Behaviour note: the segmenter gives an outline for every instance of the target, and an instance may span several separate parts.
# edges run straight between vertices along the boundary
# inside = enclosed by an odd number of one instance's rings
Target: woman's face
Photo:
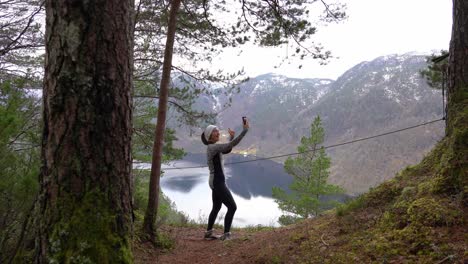
[[[220,134],[218,129],[214,129],[211,134],[210,139],[211,142],[215,143],[219,141],[219,138]]]

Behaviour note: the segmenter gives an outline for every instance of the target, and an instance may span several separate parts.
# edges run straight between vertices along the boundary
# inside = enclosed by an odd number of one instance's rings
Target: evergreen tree
[[[324,210],[330,208],[336,201],[324,201],[323,198],[329,195],[339,194],[343,192],[340,187],[327,183],[331,161],[325,152],[325,148],[319,146],[324,142],[324,131],[319,115],[312,124],[309,137],[302,137],[301,143],[298,147],[299,156],[293,158],[289,157],[286,161],[284,167],[286,172],[293,177],[293,181],[290,186],[291,192],[290,194],[278,187],[273,187],[273,196],[280,209],[293,214],[302,218],[306,218],[317,215]],[[279,221],[284,224],[291,220],[291,216],[282,216]]]
[[[43,22],[44,0],[10,0],[8,1],[0,1],[0,78],[4,80],[8,78],[27,77],[28,79],[34,77],[38,78],[42,76],[42,69],[43,63],[42,58],[44,43],[44,37],[41,28],[41,23]]]
[[[468,60],[466,60],[466,52],[468,49],[467,35],[468,21],[468,2],[461,0],[453,0],[453,22],[448,61],[448,89],[446,134],[447,150],[446,155],[443,155],[440,162],[441,166],[440,175],[445,177],[445,188],[450,191],[461,193],[465,206],[468,202],[468,109]]]
[[[155,118],[157,114],[157,99],[145,97],[139,97],[133,99],[133,126],[132,149],[132,155],[133,159],[139,162],[151,162],[152,148],[155,132],[156,123]],[[175,148],[173,143],[177,141],[176,132],[173,128],[166,128],[165,130],[163,152],[163,163],[166,162],[177,159],[181,159],[185,154],[183,149]],[[146,93],[146,90],[153,88],[147,86],[147,83],[143,82],[135,82],[134,90],[140,93]]]
[[[20,242],[24,239],[32,240],[31,226],[28,221],[31,216],[31,208],[38,189],[37,179],[40,163],[39,155],[40,138],[39,128],[40,106],[38,98],[24,88],[25,82],[22,78],[0,81],[0,216],[0,263],[10,263],[22,244]],[[29,262],[17,259],[18,263],[24,263]]]
[[[447,71],[448,55],[448,51],[442,50],[437,54],[435,53],[430,56],[426,57],[426,60],[428,64],[427,68],[420,71],[421,76],[425,78],[429,86],[436,89],[442,89],[442,85],[447,82]]]
[[[43,97],[44,101],[40,183],[40,194],[37,209],[37,224],[39,231],[36,242],[37,263],[132,263],[131,236],[133,230],[132,207],[132,168],[131,145],[132,123],[133,16],[134,0],[59,1],[47,0],[45,4],[46,10],[46,58]]]

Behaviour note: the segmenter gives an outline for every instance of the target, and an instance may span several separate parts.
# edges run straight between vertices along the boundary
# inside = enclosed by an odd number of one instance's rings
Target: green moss
[[[444,221],[444,215],[445,211],[443,207],[437,202],[432,198],[420,198],[411,203],[408,208],[407,213],[411,222],[429,226],[434,226],[442,224]]]
[[[291,237],[289,237],[291,241],[297,243],[303,241],[307,239],[307,235],[302,232],[294,232],[289,236]]]
[[[350,212],[364,207],[365,203],[364,202],[364,195],[361,195],[343,204],[338,205],[336,209],[336,215],[341,217],[346,215]]]
[[[272,256],[271,258],[271,262],[269,263],[280,264],[278,263],[283,263],[283,261],[282,261],[280,256]]]
[[[437,175],[434,179],[434,182],[432,188],[432,192],[440,194],[456,194],[464,192],[464,187],[468,184],[467,180],[468,176],[468,167],[467,163],[468,157],[466,154],[468,149],[468,146],[463,146],[467,149],[461,149],[452,147],[448,147],[441,159],[439,163],[440,164],[437,171]],[[464,137],[468,139],[468,132]],[[453,146],[453,144],[449,144],[449,146]]]
[[[353,240],[352,243],[358,245],[364,249],[363,251],[373,260],[379,262],[385,262],[389,260],[399,259],[399,261],[405,260],[405,263],[411,263],[415,262],[420,263],[431,263],[438,259],[445,257],[447,250],[441,250],[435,242],[433,235],[435,231],[432,227],[430,227],[418,224],[410,224],[403,228],[399,229],[385,229],[387,230],[378,229],[372,230],[366,233],[366,235],[362,236],[360,241]]]
[[[241,228],[233,228],[233,230],[242,230],[248,233],[254,233],[264,231],[271,231],[275,229],[277,229],[273,226],[269,226],[263,225],[257,224],[259,225],[249,225],[245,227]]]
[[[409,166],[408,166],[396,174],[395,178],[399,180],[402,179],[403,179],[411,175],[417,174],[420,168],[418,165],[411,165]]]
[[[394,180],[389,181],[385,182],[375,188],[370,190],[365,196],[365,202],[364,202],[366,206],[382,206],[387,204],[392,201],[400,194],[402,190],[401,186]]]
[[[385,212],[379,222],[379,227],[383,232],[393,229],[403,229],[409,225],[438,226],[444,225],[448,226],[459,223],[461,220],[461,216],[455,205],[452,205],[450,200],[446,199],[437,199],[433,196],[417,198],[413,197],[404,197],[402,194],[389,210]]]
[[[407,210],[409,206],[409,202],[405,200],[401,200],[397,202],[396,202],[389,211],[385,212],[382,218],[379,223],[380,228],[384,230],[388,230],[396,228],[399,229],[406,227],[408,224],[409,218],[407,214]]]
[[[434,182],[433,180],[430,180],[422,182],[417,186],[418,194],[416,195],[420,196],[423,196],[432,194],[433,192],[434,186]]]
[[[168,251],[173,249],[175,246],[175,240],[173,239],[168,235],[164,233],[160,232],[158,232],[157,235],[156,246],[164,251]]]
[[[468,202],[465,189],[468,182],[468,106],[468,89],[465,87],[456,90],[451,96],[451,103],[449,110],[449,115],[447,131],[448,136],[446,140],[447,148],[444,162],[441,166],[438,174],[439,178],[437,187],[437,191],[441,193],[446,193],[453,194],[462,193],[465,202]]]
[[[49,262],[54,263],[132,263],[132,256],[129,239],[123,230],[118,230],[117,223],[121,220],[110,209],[106,201],[105,195],[94,192],[87,193],[79,202],[73,199],[65,199],[62,204],[67,205],[62,208],[59,222],[54,225],[49,240]]]
[[[402,246],[402,251],[408,255],[413,254],[421,255],[428,254],[432,251],[431,245],[432,241],[431,240],[430,235],[432,231],[430,228],[423,226],[412,225],[408,227],[401,230],[396,230],[392,235],[391,239],[397,244],[399,244],[399,241],[404,242],[400,245]]]
[[[417,188],[416,188],[412,186],[404,187],[401,193],[400,198],[403,200],[409,200],[413,198],[414,198],[417,193]]]
[[[443,225],[450,226],[461,222],[461,215],[459,211],[456,207],[452,205],[451,201],[447,199],[440,199],[436,200],[433,198],[423,198],[416,200],[409,206],[408,210],[409,221],[428,226],[441,226]]]

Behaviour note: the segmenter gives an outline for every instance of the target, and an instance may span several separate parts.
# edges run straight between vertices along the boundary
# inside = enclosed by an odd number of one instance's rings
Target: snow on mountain
[[[249,136],[244,139],[241,147],[260,156],[268,156],[294,152],[301,137],[307,134],[314,117],[320,114],[326,133],[326,145],[347,141],[405,127],[440,118],[442,114],[441,92],[430,88],[420,74],[421,70],[427,66],[425,56],[417,54],[409,54],[383,56],[371,61],[361,63],[351,68],[336,80],[314,78],[306,79],[290,78],[276,74],[266,74],[255,77],[240,85],[240,92],[232,96],[232,105],[219,114],[217,123],[222,128],[241,129],[240,116],[247,116],[252,124]],[[443,134],[443,122],[434,125],[370,141],[330,150],[333,165],[330,178],[332,182],[339,184],[352,192],[360,192],[382,181],[393,177],[394,173],[405,166],[418,161]],[[210,98],[200,98],[199,106],[210,104],[211,109],[217,109],[228,101],[228,97],[220,93]],[[190,151],[195,151],[196,147],[184,146]],[[198,142],[196,137],[190,142]]]

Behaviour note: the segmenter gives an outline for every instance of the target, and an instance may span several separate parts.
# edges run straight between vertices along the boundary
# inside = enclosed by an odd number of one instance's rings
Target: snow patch
[[[417,85],[419,80],[421,79],[419,78],[421,78],[419,74],[413,74],[413,75],[409,77],[409,80],[412,84]]]
[[[267,85],[265,80],[262,80],[258,81],[254,88],[253,92],[252,90],[252,95],[262,94],[266,92],[268,89],[268,85]]]
[[[311,102],[314,103],[321,99],[325,94],[327,94],[329,89],[324,89],[319,91],[318,90],[316,98]]]
[[[271,79],[273,82],[284,83],[284,82],[287,78],[285,76],[279,75],[274,75]]]
[[[291,81],[283,82],[286,87],[292,87],[297,85],[301,83],[300,82],[293,80],[289,80]]]
[[[217,96],[214,96],[215,104],[213,106],[213,111],[215,112],[219,112],[217,111],[221,110],[222,106],[220,100],[221,99]]]
[[[398,103],[400,103],[400,99],[398,97],[399,93],[396,93],[398,92],[392,90],[387,87],[385,87],[384,90],[386,96],[390,99],[392,99]]]

